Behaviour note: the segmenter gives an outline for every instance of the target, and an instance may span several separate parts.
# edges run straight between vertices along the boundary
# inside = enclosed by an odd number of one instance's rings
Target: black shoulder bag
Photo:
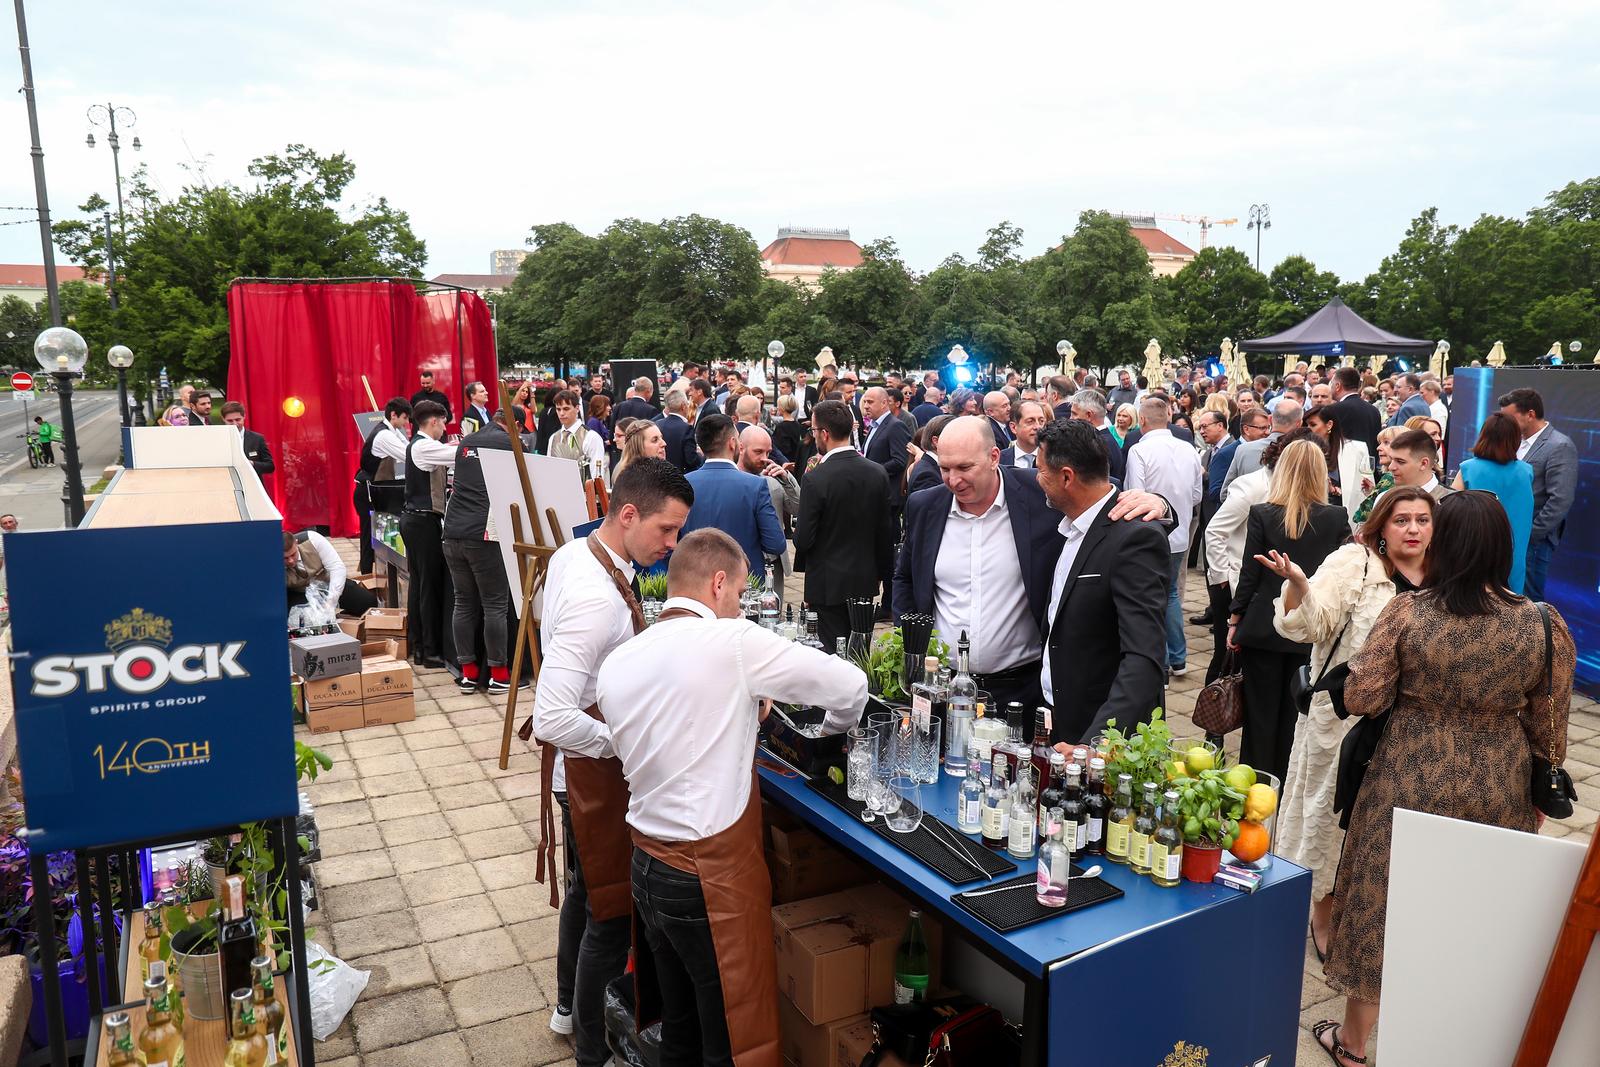
[[[1348,718],[1344,700],[1344,689],[1350,670],[1348,657],[1336,666],[1329,667],[1353,618],[1353,608],[1329,650],[1327,658],[1315,682],[1311,680],[1309,662],[1300,666],[1291,680],[1291,692],[1299,715],[1308,715],[1314,692],[1327,691],[1336,715],[1342,720]],[[1363,573],[1357,596],[1358,603],[1364,592],[1367,569],[1370,564],[1370,552],[1364,552]]]
[[[1560,766],[1534,752],[1532,759],[1531,794],[1534,806],[1550,818],[1563,819],[1571,817],[1576,794],[1570,775]],[[1555,711],[1553,705],[1553,645],[1552,628],[1547,605],[1539,602],[1537,606],[1542,619],[1545,641],[1545,673],[1546,679],[1545,710],[1550,720],[1552,737],[1555,729]]]

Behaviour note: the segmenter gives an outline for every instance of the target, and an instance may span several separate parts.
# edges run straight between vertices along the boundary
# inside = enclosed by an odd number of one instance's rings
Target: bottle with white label
[[[160,901],[152,900],[145,903],[143,908],[144,924],[143,936],[139,946],[139,952],[141,971],[141,982],[155,976],[165,979],[167,965],[161,951],[163,924]]]
[[[956,822],[960,831],[968,834],[978,834],[982,832],[982,810],[985,791],[976,754],[974,743],[969,739],[967,751],[966,772],[961,785]]]
[[[1106,831],[1106,854],[1108,859],[1119,864],[1128,864],[1129,858],[1131,829],[1134,816],[1132,789],[1132,774],[1123,773],[1118,776],[1117,786],[1107,818]]]
[[[998,852],[1006,850],[1009,825],[1009,800],[1005,772],[1006,763],[1003,754],[994,754],[990,780],[984,796],[982,812],[982,843],[991,850]]]
[[[944,740],[946,768],[953,773],[964,769],[963,762],[966,758],[968,741],[972,739],[977,710],[977,687],[969,669],[969,643],[964,630],[958,641],[957,670],[944,694],[945,702]]]
[[[1178,886],[1183,848],[1182,834],[1178,827],[1178,792],[1169,789],[1165,794],[1156,831],[1152,836],[1150,848],[1152,881],[1159,886],[1168,888]]]
[[[1065,777],[1066,782],[1061,803],[1065,828],[1065,842],[1075,855],[1080,855],[1084,852],[1087,841],[1087,813],[1081,781],[1081,769],[1077,763],[1069,763],[1066,768]]]
[[[1036,791],[1033,785],[1030,765],[1025,762],[1019,765],[1017,771],[1019,777],[1016,789],[1012,793],[1012,806],[1007,833],[1008,841],[1007,851],[1013,858],[1026,859],[1034,856],[1036,841]]]
[[[1133,821],[1129,837],[1129,866],[1136,874],[1147,875],[1151,874],[1150,848],[1151,838],[1157,826],[1156,813],[1158,807],[1156,782],[1145,782],[1143,788],[1143,796]]]
[[[1092,756],[1089,761],[1087,777],[1084,782],[1084,800],[1086,812],[1087,836],[1084,852],[1093,855],[1104,855],[1106,850],[1105,828],[1111,803],[1104,789],[1105,761],[1100,756]]]

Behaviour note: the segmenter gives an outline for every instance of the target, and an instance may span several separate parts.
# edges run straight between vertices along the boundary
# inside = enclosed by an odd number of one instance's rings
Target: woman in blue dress
[[[1524,565],[1533,519],[1533,471],[1529,464],[1516,458],[1521,438],[1520,430],[1509,416],[1496,412],[1485,420],[1470,458],[1463,461],[1452,488],[1486,491],[1496,496],[1504,508],[1510,522],[1513,538],[1513,558],[1506,585],[1513,592],[1522,594],[1524,581]]]

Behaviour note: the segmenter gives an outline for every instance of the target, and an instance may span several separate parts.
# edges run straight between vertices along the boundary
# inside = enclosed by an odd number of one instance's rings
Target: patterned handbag
[[[1236,654],[1230,651],[1226,656],[1221,675],[1203,688],[1197,697],[1192,719],[1196,726],[1211,734],[1223,735],[1241,727],[1244,720],[1243,678]]]

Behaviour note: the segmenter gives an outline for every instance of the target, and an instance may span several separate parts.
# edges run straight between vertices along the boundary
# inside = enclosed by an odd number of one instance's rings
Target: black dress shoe
[[[424,656],[420,656],[416,661],[419,666],[430,669],[444,669],[447,665],[444,660],[436,657]]]
[[[1213,621],[1208,613],[1189,617],[1188,621],[1191,625],[1202,626],[1207,626],[1212,625]]]

